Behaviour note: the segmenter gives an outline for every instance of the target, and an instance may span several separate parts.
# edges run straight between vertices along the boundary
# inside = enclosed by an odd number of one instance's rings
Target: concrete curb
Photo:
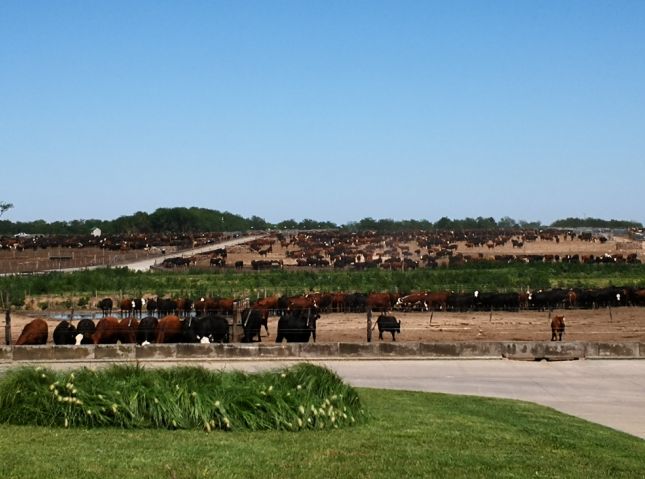
[[[531,360],[614,359],[645,359],[645,343],[635,342],[611,343],[597,342],[462,342],[440,343],[398,342],[354,343],[308,343],[200,344],[152,344],[144,347],[128,344],[85,346],[0,346],[0,363],[51,362],[138,362],[170,361],[251,360],[328,359],[504,359]]]

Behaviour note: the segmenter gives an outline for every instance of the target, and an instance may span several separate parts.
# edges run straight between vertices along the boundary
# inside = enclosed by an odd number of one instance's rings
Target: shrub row
[[[48,369],[27,367],[9,371],[0,380],[0,423],[27,425],[92,428],[98,427],[188,429],[219,430],[287,430],[326,429],[347,426],[363,421],[365,416],[357,393],[334,373],[325,368],[304,363],[290,368],[253,374],[238,372],[215,372],[195,367],[148,370],[139,366],[115,366],[97,371],[85,368],[71,372],[56,372]]]

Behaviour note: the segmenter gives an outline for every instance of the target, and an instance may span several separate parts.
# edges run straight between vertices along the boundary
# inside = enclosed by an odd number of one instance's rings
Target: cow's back
[[[48,333],[48,326],[46,321],[40,318],[37,318],[28,323],[24,328],[15,344],[18,346],[21,345],[43,345],[47,343]]]
[[[180,318],[174,315],[168,315],[163,317],[159,320],[157,328],[156,343],[180,342],[183,335],[183,324]]]
[[[96,329],[92,336],[92,340],[93,344],[115,344],[119,339],[119,319],[109,316],[100,320],[96,326]]]

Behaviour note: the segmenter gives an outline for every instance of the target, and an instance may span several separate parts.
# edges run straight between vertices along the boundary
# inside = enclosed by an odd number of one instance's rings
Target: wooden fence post
[[[4,302],[6,307],[5,320],[5,343],[8,347],[12,345],[11,326],[11,307],[9,293],[6,293],[6,299]]]
[[[243,300],[234,303],[234,306],[232,322],[231,328],[232,327],[231,341],[236,343],[241,341],[243,334],[243,330],[241,314],[244,307],[244,301]]]

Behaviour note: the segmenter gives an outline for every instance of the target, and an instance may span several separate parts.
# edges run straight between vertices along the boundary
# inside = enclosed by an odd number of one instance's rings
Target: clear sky
[[[550,222],[568,216],[645,221],[645,0],[375,1],[334,0],[260,1],[63,1],[1,0],[0,9],[0,200],[15,204],[2,218],[10,221],[108,219],[163,207],[199,206],[273,221],[308,218],[342,224],[364,218],[425,219],[509,216],[517,220]]]

